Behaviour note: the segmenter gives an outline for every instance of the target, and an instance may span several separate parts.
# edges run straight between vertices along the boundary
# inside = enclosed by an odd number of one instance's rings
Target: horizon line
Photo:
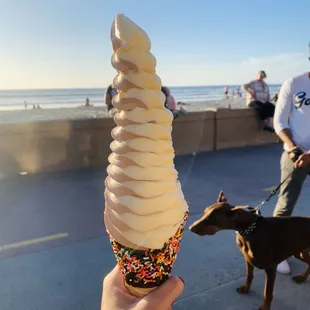
[[[4,89],[0,89],[0,91],[28,91],[47,90],[69,90],[86,89],[84,90],[91,89],[105,89],[108,87],[62,87],[60,88],[14,88]],[[243,84],[237,84],[239,83],[235,84],[219,84],[199,85],[186,85],[182,86],[178,85],[179,86],[172,85],[168,85],[169,88],[175,88],[194,87],[208,87],[223,86],[221,87],[228,86],[240,86]],[[282,83],[266,83],[269,85],[282,85]],[[161,85],[164,86],[166,85]]]

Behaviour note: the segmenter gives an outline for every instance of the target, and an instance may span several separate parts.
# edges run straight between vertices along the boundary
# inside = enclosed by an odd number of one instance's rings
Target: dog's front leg
[[[269,310],[271,309],[271,305],[273,298],[273,292],[276,275],[276,265],[275,267],[269,268],[265,270],[266,275],[264,293],[264,298],[263,305],[258,309],[261,310]]]
[[[254,268],[252,264],[250,264],[245,258],[246,268],[246,280],[245,284],[238,288],[237,287],[237,292],[243,294],[247,294],[250,289],[252,282],[252,281],[254,277]]]
[[[308,266],[307,270],[299,275],[296,276],[292,278],[296,283],[302,283],[306,281],[310,274],[310,255],[308,251],[308,250],[303,252],[296,254],[298,255],[294,255],[296,258],[308,264]]]

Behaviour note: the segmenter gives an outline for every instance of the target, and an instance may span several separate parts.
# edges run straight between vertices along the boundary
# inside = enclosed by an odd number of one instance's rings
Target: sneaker
[[[277,266],[277,271],[280,273],[285,274],[289,274],[291,271],[290,267],[287,261],[286,260],[282,262]]]

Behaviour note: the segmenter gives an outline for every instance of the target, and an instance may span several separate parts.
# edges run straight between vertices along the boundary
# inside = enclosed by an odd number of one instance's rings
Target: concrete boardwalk
[[[53,173],[0,179],[0,310],[7,310],[92,310],[99,309],[102,281],[106,273],[114,266],[115,262],[102,222],[105,168],[93,170]],[[193,222],[204,208],[215,201],[220,190],[224,190],[231,203],[255,205],[269,194],[263,190],[279,183],[279,159],[282,148],[278,145],[267,146],[223,151],[203,154],[195,157],[187,156],[176,158],[176,164],[186,197],[191,206],[189,223]],[[239,296],[234,289],[244,282],[245,269],[243,259],[235,244],[235,234],[231,232],[221,232],[212,237],[198,237],[186,231],[174,273],[183,277],[187,283],[183,294],[175,304],[174,309],[218,309],[222,310],[257,309],[261,302],[263,289],[264,276],[261,271],[257,271],[252,291],[248,296]],[[289,310],[308,310],[310,302],[310,281],[299,286],[292,282],[288,276],[278,275],[275,291],[274,309]],[[309,215],[309,181],[307,181],[295,213],[297,215]],[[294,275],[304,269],[304,265],[292,259],[292,268]],[[266,208],[264,214],[270,215],[273,210],[275,199]]]

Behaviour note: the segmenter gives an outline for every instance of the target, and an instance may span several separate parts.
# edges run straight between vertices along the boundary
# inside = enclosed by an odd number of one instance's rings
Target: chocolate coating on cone
[[[185,213],[183,222],[173,237],[170,238],[164,245],[162,249],[156,250],[152,249],[142,250],[138,250],[121,245],[110,236],[110,241],[119,266],[124,276],[126,284],[132,287],[147,289],[159,286],[169,278],[176,259],[180,243],[183,236],[184,228],[189,213]]]

